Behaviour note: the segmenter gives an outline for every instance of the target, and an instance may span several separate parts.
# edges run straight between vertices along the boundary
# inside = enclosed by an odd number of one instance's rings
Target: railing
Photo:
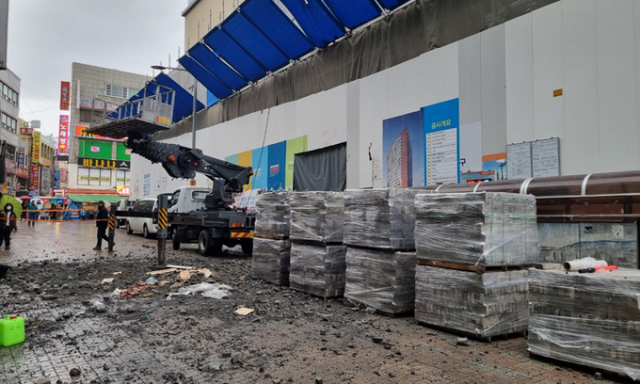
[[[109,107],[111,104],[99,99],[94,99],[92,103],[92,113],[91,126],[98,126],[108,122],[117,121],[133,118],[141,119],[153,123],[166,126],[170,126],[172,124],[175,101],[175,90],[155,84],[156,91],[155,93],[140,99],[129,100],[115,109]],[[146,93],[147,87],[142,91]]]

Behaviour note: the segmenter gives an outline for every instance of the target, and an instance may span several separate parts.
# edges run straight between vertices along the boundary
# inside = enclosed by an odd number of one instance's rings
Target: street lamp
[[[197,84],[198,84],[197,80],[194,75],[193,98],[192,121],[192,148],[195,149],[196,147],[196,123],[197,101]],[[157,70],[163,71],[164,70],[175,70],[189,72],[183,68],[167,67],[160,65],[154,65],[150,68]]]

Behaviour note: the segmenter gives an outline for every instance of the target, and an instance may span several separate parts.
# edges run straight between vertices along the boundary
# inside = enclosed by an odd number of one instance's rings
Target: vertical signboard
[[[60,104],[60,110],[68,111],[69,110],[70,98],[70,82],[64,81],[61,82]]]
[[[26,162],[25,147],[20,147],[18,148],[17,159],[17,164],[18,168],[25,168],[26,166]]]
[[[533,177],[543,177],[560,176],[559,137],[534,141],[532,144],[532,159]]]
[[[268,175],[263,171],[268,168],[268,147],[264,147],[253,150],[252,155],[252,166],[254,174],[251,183],[251,189],[266,189],[268,185]]]
[[[39,185],[39,165],[35,165],[31,167],[31,188],[29,188],[33,191],[38,191]]]
[[[285,187],[285,169],[286,147],[286,141],[276,143],[269,146],[268,155],[268,184],[267,186],[268,190],[283,190]]]
[[[68,154],[68,144],[69,122],[69,115],[60,115],[59,126],[58,150],[58,154],[62,154],[64,155]]]
[[[37,131],[33,131],[33,137],[32,158],[32,163],[37,164],[40,162],[40,156],[41,136],[41,132]]]
[[[423,115],[425,142],[425,177],[426,185],[456,183],[460,183],[459,122],[459,99],[451,100],[428,106],[423,108]]]
[[[531,142],[522,142],[524,143],[511,144],[507,145],[507,161],[508,167],[507,174],[509,180],[513,180],[526,179],[532,177]]]
[[[9,2],[9,0],[0,0],[0,70],[4,70],[7,69],[7,53],[8,31]]]

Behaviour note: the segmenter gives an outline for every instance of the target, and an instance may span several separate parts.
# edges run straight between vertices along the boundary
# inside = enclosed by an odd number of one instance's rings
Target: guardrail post
[[[158,198],[158,231],[157,235],[158,241],[158,265],[165,265],[166,261],[166,241],[168,233],[167,229],[168,219],[168,214],[167,210],[168,204],[168,196],[164,195],[160,195]]]
[[[108,221],[108,230],[109,228],[108,235],[109,240],[108,245],[108,251],[111,252],[113,251],[115,232],[116,215],[117,205],[115,204],[111,204],[110,211],[110,215]]]

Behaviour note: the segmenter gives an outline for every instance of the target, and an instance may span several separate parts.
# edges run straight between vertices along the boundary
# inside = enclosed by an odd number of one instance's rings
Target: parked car
[[[147,199],[142,199],[136,202],[134,206],[129,211],[129,215],[126,220],[125,226],[127,234],[132,234],[135,232],[142,233],[145,238],[148,238],[152,235],[157,234],[157,198],[149,198]]]

